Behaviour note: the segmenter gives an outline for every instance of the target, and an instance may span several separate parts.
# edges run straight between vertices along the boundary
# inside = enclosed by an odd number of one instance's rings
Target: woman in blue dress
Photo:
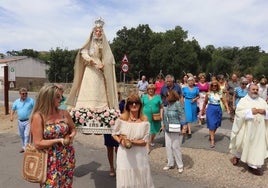
[[[230,112],[227,102],[223,96],[222,97],[222,92],[220,92],[220,86],[217,80],[213,80],[210,84],[210,90],[206,95],[202,110],[202,114],[205,114],[206,111],[207,127],[209,129],[209,133],[210,147],[213,148],[215,147],[215,133],[218,127],[219,128],[221,126],[222,116],[222,109],[220,103],[222,102],[224,105],[227,112],[227,113],[231,113]],[[207,105],[207,110],[206,108]]]
[[[195,82],[193,77],[189,77],[187,81],[188,84],[189,85],[182,88],[182,91],[184,99],[184,103],[185,119],[186,123],[187,121],[188,131],[188,137],[191,137],[191,124],[189,123],[197,122],[197,113],[198,115],[197,108],[197,101],[199,98],[199,88],[194,85]]]

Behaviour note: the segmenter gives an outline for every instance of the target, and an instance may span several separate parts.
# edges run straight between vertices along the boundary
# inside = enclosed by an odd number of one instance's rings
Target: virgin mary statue
[[[104,21],[101,18],[95,21],[95,25],[91,33],[89,38],[79,51],[77,55],[75,60],[74,71],[74,77],[73,84],[66,102],[67,107],[84,108],[88,108],[97,110],[102,109],[107,107],[112,108],[118,108],[118,101],[116,80],[115,71],[115,60],[103,30]]]

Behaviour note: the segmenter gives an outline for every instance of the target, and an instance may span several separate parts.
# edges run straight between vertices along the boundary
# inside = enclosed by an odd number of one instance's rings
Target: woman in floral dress
[[[70,115],[66,110],[62,110],[58,108],[60,104],[61,99],[61,95],[59,90],[57,86],[50,84],[42,87],[37,97],[35,106],[34,107],[31,118],[31,132],[34,144],[37,149],[48,149],[47,172],[47,179],[45,183],[40,187],[51,188],[59,187],[62,188],[72,188],[73,177],[75,165],[75,152],[73,147],[72,142],[76,133],[74,124]]]
[[[206,77],[205,73],[200,73],[199,76],[199,83],[198,81],[197,86],[199,89],[199,98],[197,102],[198,104],[199,109],[198,116],[199,119],[198,124],[201,125],[205,123],[205,117],[206,119],[205,113],[203,116],[201,110],[203,108],[203,104],[205,99],[206,94],[209,90],[209,84],[210,83],[206,82]]]

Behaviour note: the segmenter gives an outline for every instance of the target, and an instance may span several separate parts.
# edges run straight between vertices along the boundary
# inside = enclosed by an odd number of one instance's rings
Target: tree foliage
[[[201,72],[211,75],[223,74],[228,76],[234,72],[241,76],[247,73],[252,73],[257,79],[268,74],[268,69],[264,68],[268,66],[268,54],[261,50],[259,46],[250,46],[241,48],[235,47],[224,47],[216,48],[212,45],[201,48],[197,40],[188,38],[188,32],[183,30],[179,25],[173,29],[162,32],[153,32],[147,23],[144,25],[140,25],[135,28],[129,28],[124,27],[116,33],[116,36],[110,45],[114,55],[116,63],[116,69],[117,81],[122,81],[121,61],[125,53],[129,61],[129,71],[126,75],[126,81],[136,80],[140,79],[141,75],[145,75],[149,78],[154,79],[160,71],[165,74],[173,74],[176,79],[180,79],[184,74],[189,72],[197,76]],[[61,49],[57,47],[54,51],[52,48],[49,52],[40,52],[30,49],[24,49],[21,51],[8,51],[6,55],[25,55],[30,57],[42,59],[51,66],[47,73],[48,77],[51,82],[71,82],[73,78],[73,66],[77,50],[73,50]]]
[[[69,51],[67,49],[63,49],[57,48],[55,50],[53,49],[50,50],[50,55],[48,63],[49,63],[50,67],[50,68],[47,73],[48,77],[50,82],[71,82],[73,79],[73,69],[75,57],[77,53],[77,50],[73,50]]]

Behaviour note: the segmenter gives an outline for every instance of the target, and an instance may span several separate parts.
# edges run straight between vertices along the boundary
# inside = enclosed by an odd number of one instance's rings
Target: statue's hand
[[[102,71],[103,71],[104,65],[103,63],[102,63],[98,65],[97,68]]]

